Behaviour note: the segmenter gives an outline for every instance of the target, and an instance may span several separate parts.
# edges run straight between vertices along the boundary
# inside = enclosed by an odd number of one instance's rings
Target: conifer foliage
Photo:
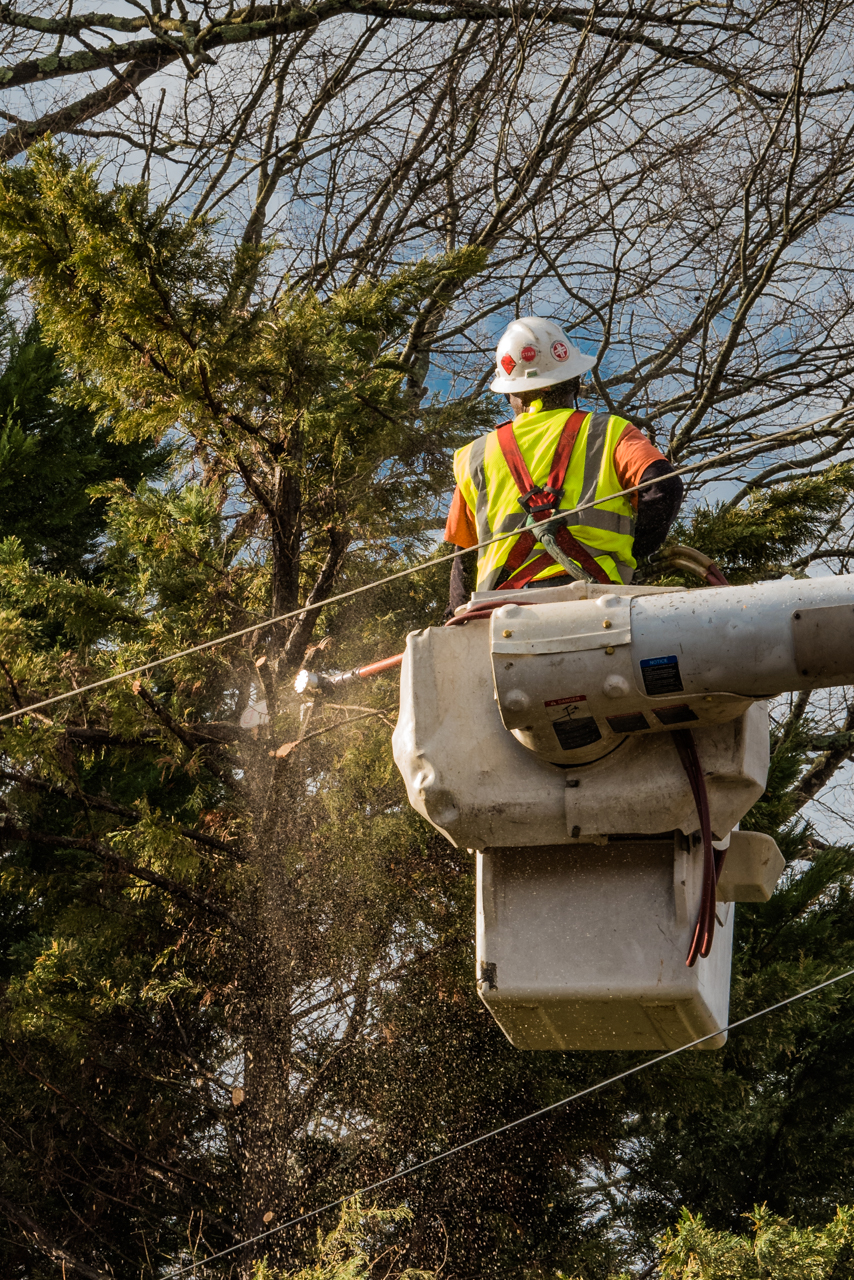
[[[3,371],[0,377],[0,534],[19,537],[27,558],[53,572],[68,572],[79,575],[96,574],[105,521],[106,500],[88,492],[100,483],[119,480],[133,487],[145,477],[155,478],[165,466],[167,451],[148,440],[121,443],[113,439],[108,424],[97,427],[89,409],[62,402],[64,375],[55,350],[41,340],[37,322],[19,334],[10,320],[3,336]]]
[[[683,1211],[677,1228],[665,1235],[660,1275],[666,1280],[787,1280],[796,1277],[811,1280],[846,1280],[854,1274],[854,1212],[849,1208],[840,1208],[831,1222],[821,1227],[798,1229],[763,1206],[752,1211],[752,1236],[714,1231],[707,1226],[702,1216]]]
[[[14,536],[1,544],[5,712],[238,628],[250,635],[164,667],[157,673],[6,722],[3,741],[6,963],[2,1043],[6,1057],[3,1208],[16,1232],[9,1265],[21,1265],[32,1249],[84,1275],[122,1275],[227,1246],[396,1160],[396,1141],[376,1143],[374,1091],[384,1092],[389,1117],[405,1100],[402,1080],[376,1081],[373,1047],[401,1034],[380,1013],[391,976],[417,981],[459,942],[440,924],[462,871],[445,852],[431,860],[424,833],[400,814],[401,793],[383,743],[369,730],[389,720],[388,689],[381,686],[367,705],[331,707],[303,725],[288,679],[306,654],[318,613],[252,631],[253,623],[363,581],[419,544],[461,427],[477,429],[480,410],[434,411],[406,382],[396,345],[414,309],[482,264],[483,254],[468,252],[325,298],[287,292],[260,306],[248,300],[258,254],[219,252],[209,227],[150,210],[143,186],[102,191],[91,169],[74,169],[48,145],[0,181],[0,251],[9,274],[29,281],[45,335],[61,349],[70,375],[62,402],[93,413],[120,443],[173,441],[173,467],[164,483],[130,488],[120,475],[95,489],[107,508],[108,536],[97,581],[46,571]],[[378,634],[375,600],[352,621],[331,613],[325,630],[359,655],[408,628],[414,607],[403,592],[398,623]],[[314,1237],[310,1228],[264,1246],[272,1266],[294,1262]],[[419,612],[437,610],[435,576],[420,588]],[[225,1265],[247,1270],[258,1250],[248,1249]],[[374,755],[371,781],[356,766]]]

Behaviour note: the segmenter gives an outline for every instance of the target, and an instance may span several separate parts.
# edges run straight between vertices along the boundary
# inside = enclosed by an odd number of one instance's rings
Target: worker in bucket
[[[476,590],[482,591],[552,587],[578,580],[629,584],[638,558],[648,557],[663,543],[680,507],[684,487],[669,462],[635,426],[618,415],[577,409],[583,376],[596,360],[582,354],[551,319],[528,317],[511,322],[496,348],[497,371],[490,390],[506,393],[515,418],[458,450],[453,458],[456,486],[444,538],[458,548],[470,548],[501,533],[519,530],[519,536],[503,539],[480,549],[477,558]],[[453,562],[449,613],[467,601],[473,575],[463,567],[470,557],[459,557]],[[557,514],[602,497],[608,500],[560,520]],[[658,482],[625,497],[608,496],[652,480]],[[525,527],[545,520],[550,522],[534,532]]]

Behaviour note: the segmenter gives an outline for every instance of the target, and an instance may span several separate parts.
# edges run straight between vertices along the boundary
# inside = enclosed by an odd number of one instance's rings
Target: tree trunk
[[[295,1174],[288,1161],[292,1151],[291,1030],[292,950],[290,946],[285,882],[274,846],[260,851],[255,862],[257,872],[253,935],[247,954],[244,1047],[244,1093],[242,1125],[242,1229],[246,1238],[262,1233],[294,1214]],[[278,1265],[285,1264],[286,1241],[275,1236],[248,1247],[241,1261],[241,1280],[248,1280],[255,1260],[265,1256]]]

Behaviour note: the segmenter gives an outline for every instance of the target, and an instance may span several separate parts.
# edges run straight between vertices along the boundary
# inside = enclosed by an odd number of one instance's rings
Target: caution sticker
[[[676,655],[670,655],[641,660],[640,667],[646,693],[650,696],[657,696],[674,694],[684,692],[684,687],[680,675],[678,659]]]
[[[545,701],[543,707],[550,708],[563,707],[570,704],[582,703],[587,701],[586,695],[576,695],[567,697]],[[555,719],[554,714],[550,718]]]

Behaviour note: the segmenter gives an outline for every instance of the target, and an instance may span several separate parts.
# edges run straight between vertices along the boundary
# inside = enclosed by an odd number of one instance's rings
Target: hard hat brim
[[[530,390],[538,390],[571,380],[586,372],[596,364],[597,357],[582,355],[572,361],[568,369],[560,368],[543,375],[531,378],[516,378],[498,375],[489,386],[492,392],[507,393]]]

